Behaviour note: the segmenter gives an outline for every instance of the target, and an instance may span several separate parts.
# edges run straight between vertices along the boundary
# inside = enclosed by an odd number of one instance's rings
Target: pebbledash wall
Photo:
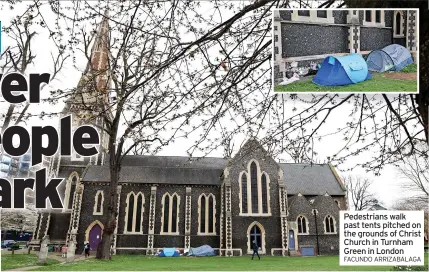
[[[373,50],[379,49],[394,43],[407,47],[415,58],[418,44],[417,36],[417,10],[274,10],[274,78],[277,82],[285,78],[291,63],[298,62],[298,67],[309,67],[312,62],[321,63],[326,56],[333,55],[341,56],[353,53],[358,53],[365,56]]]

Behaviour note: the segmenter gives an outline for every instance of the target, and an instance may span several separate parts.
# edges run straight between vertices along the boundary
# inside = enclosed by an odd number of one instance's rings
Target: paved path
[[[48,259],[53,259],[59,261],[59,264],[62,264],[66,263],[66,259],[61,256],[61,253],[55,252],[52,252],[48,253]],[[4,270],[5,272],[10,271],[27,271],[35,269],[42,267],[43,266],[30,266],[28,267],[24,267],[13,269],[8,270]],[[75,255],[75,261],[81,261],[86,259],[84,255],[82,254],[80,255]],[[19,251],[15,251],[15,254],[27,254],[27,250],[17,250]],[[93,256],[89,256],[89,258],[95,258],[94,254]],[[2,252],[3,255],[6,252]]]
[[[31,266],[29,267],[24,267],[15,269],[5,270],[5,272],[10,271],[26,271],[39,268],[42,266]]]

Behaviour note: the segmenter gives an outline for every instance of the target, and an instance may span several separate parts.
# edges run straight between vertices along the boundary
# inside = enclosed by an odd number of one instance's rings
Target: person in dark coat
[[[253,250],[252,259],[251,257],[252,261],[256,253],[257,257],[258,255],[259,261],[260,259],[260,255],[259,257],[258,251],[259,247],[257,246],[256,241],[253,241]]]
[[[85,257],[85,258],[89,257],[90,247],[90,246],[89,242],[87,242],[84,247]]]

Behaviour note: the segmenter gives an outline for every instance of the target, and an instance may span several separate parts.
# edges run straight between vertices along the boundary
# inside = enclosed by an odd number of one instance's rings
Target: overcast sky
[[[397,170],[394,166],[388,166],[383,169],[380,176],[375,177],[372,173],[367,173],[362,169],[356,169],[351,172],[341,172],[341,169],[345,169],[370,158],[371,154],[366,153],[368,157],[352,157],[345,163],[337,168],[340,176],[349,175],[358,175],[372,179],[374,182],[371,189],[378,197],[378,199],[388,207],[393,204],[397,198],[406,196],[411,194],[402,190],[399,185],[404,181],[399,178]],[[86,63],[83,55],[76,55],[77,69],[73,66],[71,60],[67,62],[58,79],[51,82],[48,87],[43,90],[42,97],[46,98],[49,94],[49,90],[58,88],[69,89],[76,86]],[[31,67],[28,72],[35,72],[39,73],[52,72],[52,65],[49,65],[51,58],[50,54],[54,47],[46,42],[48,39],[48,32],[46,31],[37,35],[32,45],[33,49],[37,56],[34,67]],[[329,156],[331,156],[344,146],[344,142],[336,136],[325,137],[319,142],[315,143],[315,148],[319,153],[318,157],[322,160]],[[186,156],[186,152],[189,147],[195,140],[193,137],[188,139],[180,139],[161,151],[158,155],[173,156]],[[334,117],[329,118],[323,128],[321,134],[327,133],[338,127],[338,123],[343,123],[347,121],[347,117],[351,109],[347,106],[342,106],[336,113]],[[51,112],[60,112],[64,105],[62,101],[55,105],[32,105],[30,109],[30,113]],[[13,15],[19,14],[20,8],[13,10],[3,9],[0,13],[0,17],[2,22],[2,26],[6,26]],[[35,125],[58,125],[58,120],[52,120],[48,119],[42,120],[35,118],[28,124]],[[3,49],[13,42],[3,34],[1,44]],[[4,113],[8,106],[0,96],[0,112]],[[243,136],[235,138],[236,148],[246,140]],[[222,156],[222,150],[216,150],[209,155],[211,156]],[[291,108],[299,102],[287,101]],[[282,156],[276,159],[291,160],[286,156]],[[301,97],[306,97],[304,93]]]

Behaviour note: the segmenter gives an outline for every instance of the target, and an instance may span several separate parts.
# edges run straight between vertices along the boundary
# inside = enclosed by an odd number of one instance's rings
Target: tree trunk
[[[109,197],[108,216],[107,220],[104,225],[105,227],[103,231],[102,240],[97,250],[96,258],[99,259],[110,260],[110,255],[114,232],[117,224],[116,220],[117,212],[117,190],[119,178],[120,169],[120,165],[116,157],[116,153],[114,147],[114,142],[110,140],[109,145],[111,151],[110,154],[110,174]]]
[[[4,230],[3,235],[3,236],[2,240],[5,241],[7,237],[7,230]]]

